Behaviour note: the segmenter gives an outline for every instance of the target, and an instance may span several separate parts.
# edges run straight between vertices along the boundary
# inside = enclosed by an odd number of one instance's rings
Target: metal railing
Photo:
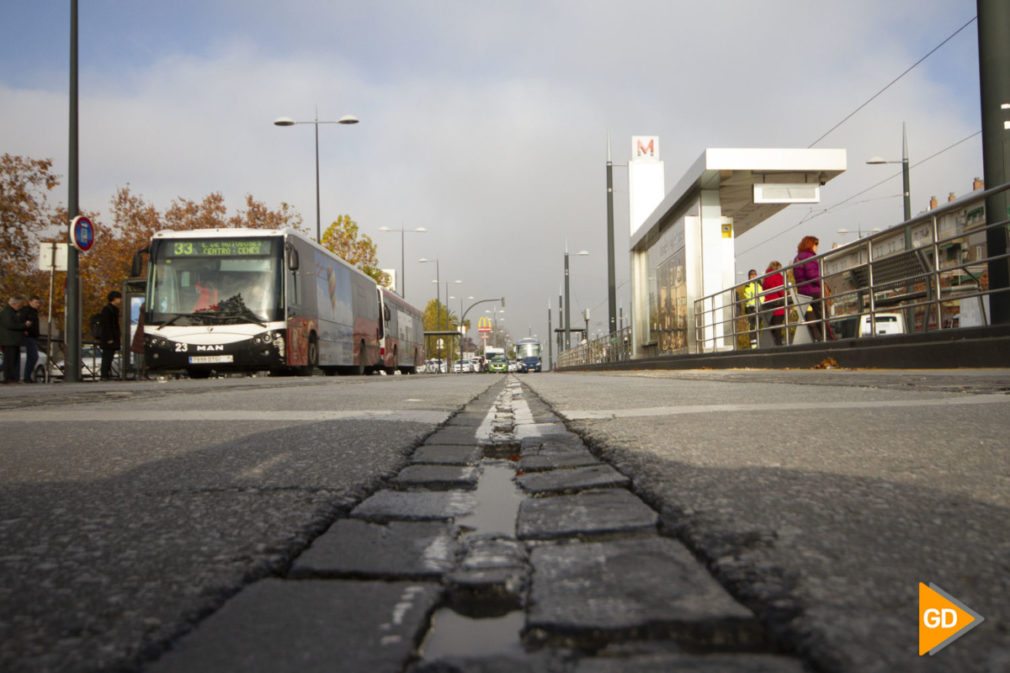
[[[557,364],[557,368],[616,362],[630,359],[632,350],[631,336],[631,327],[626,327],[614,333],[584,342],[566,351],[560,353]]]
[[[696,353],[774,347],[773,330],[781,330],[782,345],[810,342],[818,331],[829,339],[857,338],[895,333],[911,333],[989,324],[989,295],[1010,291],[1007,287],[990,292],[987,269],[990,262],[1009,258],[1006,252],[989,256],[986,245],[987,232],[993,228],[1007,228],[1010,219],[986,225],[984,203],[986,197],[1010,188],[1010,184],[969,195],[879,233],[861,239],[697,300],[694,305]],[[796,292],[792,269],[813,260],[819,264],[823,319],[817,321],[807,318],[810,299]],[[772,324],[766,300],[769,294],[785,292],[785,315],[782,324]],[[747,314],[743,288],[751,282],[758,282],[754,314]],[[761,290],[761,282],[774,273],[782,273],[785,285]]]

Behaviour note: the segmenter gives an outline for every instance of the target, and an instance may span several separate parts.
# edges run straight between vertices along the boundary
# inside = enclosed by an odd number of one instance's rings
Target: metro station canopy
[[[816,203],[820,200],[820,187],[846,170],[846,150],[840,149],[775,148],[707,148],[632,237],[631,247],[635,248],[652,230],[677,212],[681,205],[691,201],[702,191],[717,190],[722,216],[732,220],[734,237],[741,235],[791,204]]]

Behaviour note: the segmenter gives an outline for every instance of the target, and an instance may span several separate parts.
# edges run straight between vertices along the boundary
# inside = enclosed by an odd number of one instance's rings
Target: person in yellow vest
[[[750,282],[743,286],[744,312],[746,316],[750,332],[750,348],[756,348],[757,342],[756,336],[757,322],[757,315],[756,311],[757,297],[759,290],[758,285],[754,280],[757,276],[756,270],[752,269],[748,271],[748,279]]]

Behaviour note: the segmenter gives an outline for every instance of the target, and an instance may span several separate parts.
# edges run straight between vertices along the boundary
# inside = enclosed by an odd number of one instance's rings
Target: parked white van
[[[867,336],[876,336],[894,334],[904,334],[905,330],[903,314],[899,312],[888,312],[884,313],[875,313],[872,317],[875,325],[871,328],[871,314],[863,314],[860,321],[859,334],[860,337]]]

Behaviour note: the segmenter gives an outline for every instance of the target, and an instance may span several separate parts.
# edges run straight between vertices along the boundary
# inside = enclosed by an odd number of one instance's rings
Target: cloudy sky
[[[434,295],[435,267],[416,260],[436,257],[457,311],[460,299],[506,296],[505,323],[515,338],[545,334],[548,303],[557,311],[565,248],[590,251],[572,261],[572,309],[591,309],[591,332],[604,329],[607,317],[605,160],[608,130],[612,135],[615,164],[628,162],[631,135],[659,135],[669,190],[707,147],[806,147],[975,16],[973,0],[765,0],[605,0],[373,0],[368,2],[231,0],[86,0],[80,3],[80,207],[104,213],[115,190],[126,185],[163,211],[176,196],[197,200],[217,190],[235,210],[248,193],[274,207],[290,202],[315,231],[313,132],[311,126],[274,127],[276,117],[334,120],[347,113],[360,117],[360,125],[319,127],[322,227],[346,212],[378,243],[382,266],[400,269],[400,234],[379,232],[382,227],[429,229],[406,235],[406,298],[419,307]],[[808,233],[821,237],[823,247],[853,238],[836,230],[892,226],[902,218],[900,167],[864,165],[870,155],[901,159],[901,122],[908,124],[913,212],[924,210],[931,196],[966,193],[982,168],[980,130],[976,27],[973,23],[816,146],[847,149],[849,171],[824,188],[819,206],[794,206],[737,240],[738,270],[793,256],[797,239]],[[0,152],[54,159],[58,173],[66,177],[69,1],[6,2],[0,10]],[[615,170],[618,303],[629,311],[627,169]],[[66,203],[65,180],[54,200]]]

